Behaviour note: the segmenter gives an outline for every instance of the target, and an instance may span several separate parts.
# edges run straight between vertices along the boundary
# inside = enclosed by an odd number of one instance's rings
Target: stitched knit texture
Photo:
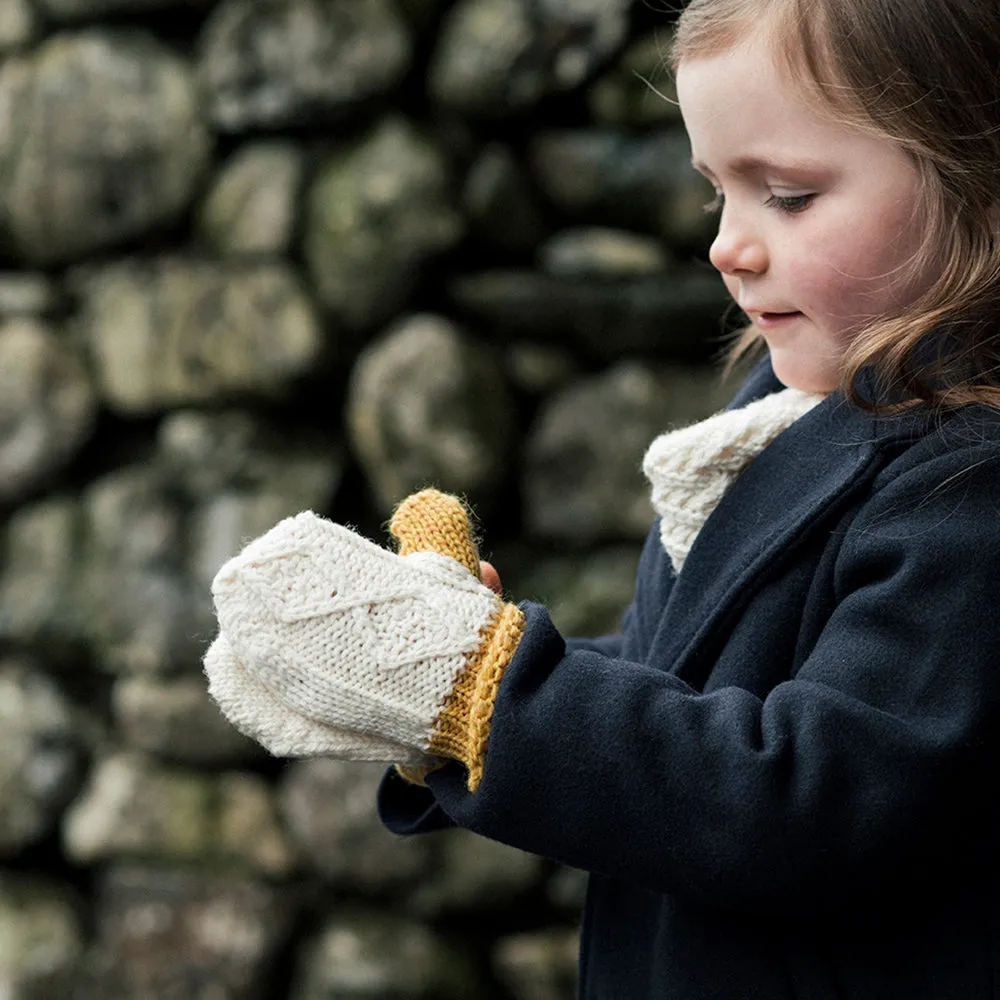
[[[469,773],[467,785],[470,791],[476,791],[482,779],[495,702],[502,677],[515,652],[525,628],[524,613],[514,605],[504,603],[500,615],[495,619],[476,652],[454,686],[435,725],[434,733],[429,745],[431,752],[458,760],[465,764]]]
[[[473,538],[469,513],[457,498],[434,489],[425,489],[406,498],[398,506],[390,523],[389,530],[399,543],[399,555],[407,555],[416,552],[435,552],[450,557],[462,565],[477,578],[481,579],[478,551]]]
[[[238,660],[225,634],[220,633],[206,653],[204,664],[210,694],[228,720],[243,733],[259,743],[275,756],[293,757],[334,756],[351,760],[392,760],[415,759],[414,750],[364,732],[332,727],[288,709],[277,695],[268,688]],[[420,764],[429,771],[435,766],[436,759],[428,756]]]
[[[500,602],[492,592],[452,560],[434,553],[392,554],[343,527],[306,512],[279,523],[222,568],[212,584],[220,626],[240,660],[293,711],[335,727],[360,728],[394,742],[425,751],[441,706],[470,655],[479,648],[481,631],[499,612]]]
[[[661,520],[661,540],[675,571],[679,573],[701,527],[717,506],[725,492],[751,461],[784,430],[823,400],[824,396],[789,388],[755,401],[740,409],[724,411],[694,425],[661,435],[653,441],[644,458],[643,469],[651,484],[651,502]]]
[[[429,489],[406,500],[393,519],[392,528],[405,555],[391,554],[345,528],[306,512],[281,522],[223,566],[212,583],[220,632],[204,660],[211,691],[228,719],[274,753],[291,756],[314,754],[398,763],[403,773],[420,779],[445,755],[466,764],[473,792],[481,780],[497,688],[525,628],[521,610],[503,602],[478,580],[479,563],[467,512],[458,499]],[[439,551],[417,551],[431,545]]]
[[[504,671],[513,656],[524,630],[524,615],[516,606],[504,603],[499,614],[483,632],[479,648],[467,661],[435,722],[430,748],[433,753],[462,762],[468,768],[468,790],[476,792],[482,778],[495,701]],[[401,502],[390,523],[390,531],[398,542],[401,556],[420,551],[434,551],[456,560],[481,579],[478,551],[472,534],[471,519],[466,507],[455,497],[433,489],[424,489]],[[417,767],[396,763],[399,774],[412,783],[423,785],[427,776],[441,764]]]

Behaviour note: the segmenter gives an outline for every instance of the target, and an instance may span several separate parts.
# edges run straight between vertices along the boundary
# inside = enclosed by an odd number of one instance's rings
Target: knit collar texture
[[[696,424],[666,433],[655,439],[647,451],[643,463],[643,470],[651,485],[651,502],[660,519],[661,540],[676,572],[680,572],[697,535],[729,487],[752,461],[780,434],[823,400],[825,396],[787,388],[749,403],[738,409],[726,410]]]

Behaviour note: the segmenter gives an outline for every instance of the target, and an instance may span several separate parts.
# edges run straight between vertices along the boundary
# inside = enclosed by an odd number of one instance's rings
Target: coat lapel
[[[655,642],[658,662],[673,663],[672,672],[685,675],[685,666],[706,639],[721,632],[729,618],[740,611],[783,558],[794,557],[795,543],[826,512],[845,503],[856,490],[865,488],[880,466],[877,456],[889,442],[918,434],[926,420],[907,415],[878,417],[847,403],[842,394],[835,393],[778,436],[742,473],[704,524],[673,587]],[[684,677],[697,685],[699,679]],[[676,627],[691,622],[690,628]]]

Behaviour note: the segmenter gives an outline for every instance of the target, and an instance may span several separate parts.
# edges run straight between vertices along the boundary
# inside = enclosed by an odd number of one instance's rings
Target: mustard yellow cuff
[[[481,783],[497,693],[504,673],[513,657],[524,631],[525,623],[523,612],[514,604],[502,603],[500,611],[487,628],[480,646],[467,662],[438,716],[428,748],[430,753],[457,760],[465,765],[468,771],[467,788],[474,793]]]

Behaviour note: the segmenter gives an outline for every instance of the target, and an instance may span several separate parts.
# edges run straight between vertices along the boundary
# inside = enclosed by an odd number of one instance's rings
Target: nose
[[[742,274],[762,274],[768,267],[768,255],[764,242],[745,221],[738,218],[725,206],[720,220],[719,229],[709,251],[709,260],[723,274],[735,276]]]

